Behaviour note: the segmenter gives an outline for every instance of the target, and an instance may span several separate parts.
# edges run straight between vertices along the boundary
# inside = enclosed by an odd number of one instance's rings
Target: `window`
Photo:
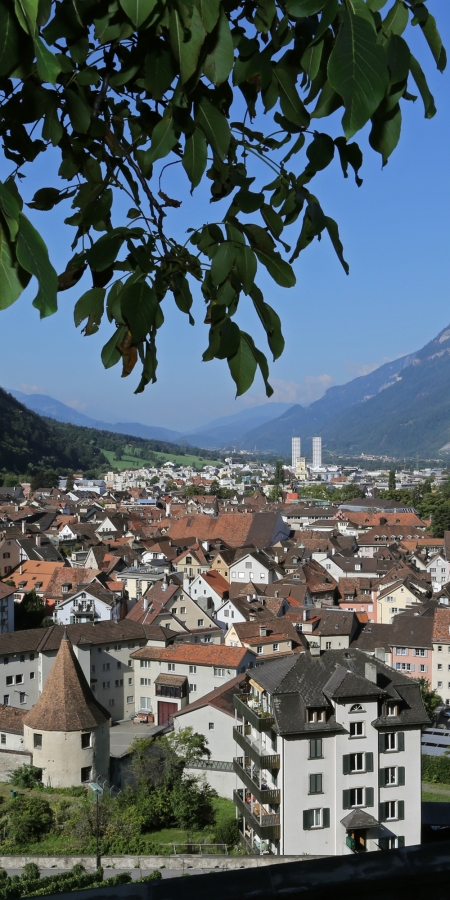
[[[33,742],[34,748],[38,749],[42,748],[42,734],[38,733],[35,733],[34,736]]]
[[[25,660],[25,656],[26,655],[22,654],[20,656],[20,662],[24,662]]]
[[[19,700],[20,704],[24,704],[26,701],[26,697],[25,692],[20,692],[19,695]]]
[[[209,722],[209,731],[214,730],[215,726],[215,723],[213,722]]]
[[[317,828],[325,828],[330,826],[330,812],[329,808],[320,809],[303,810],[303,826],[304,830],[309,830]]]
[[[175,608],[171,608],[173,609],[171,611],[173,615],[177,615],[177,609]]]
[[[314,759],[323,758],[323,744],[322,739],[310,739],[309,744],[309,758]]]
[[[360,721],[350,722],[350,737],[356,738],[364,736],[364,722]]]
[[[225,677],[225,669],[226,668],[216,667],[214,669],[214,676],[217,677]]]
[[[16,684],[20,684],[23,683],[23,674],[20,674],[16,675]]]
[[[8,686],[13,684],[13,676],[7,676],[6,679],[6,685]]]
[[[359,807],[364,805],[364,788],[354,788],[349,790],[349,803],[350,807]]]
[[[140,667],[143,668],[150,668],[150,660],[141,659],[140,662]],[[130,659],[130,665],[132,665],[132,661]]]
[[[404,732],[388,732],[379,736],[381,753],[382,752],[404,751]]]
[[[191,683],[189,683],[189,691],[193,693],[196,692],[197,692],[197,684]]]
[[[315,794],[322,793],[323,788],[322,787],[322,781],[323,777],[322,774],[309,774],[309,794]]]
[[[326,641],[325,648],[326,650],[331,649],[331,641]]]
[[[123,664],[119,661],[117,661],[117,669],[121,669],[122,665]]]
[[[443,664],[439,663],[437,666],[437,668],[438,670],[442,670],[443,668]]]
[[[437,648],[438,652],[442,652],[442,645],[438,645]]]
[[[9,657],[7,656],[5,656],[3,661],[5,665],[8,664],[9,664]]]
[[[9,695],[4,695],[3,700],[3,705],[9,705]]]
[[[247,569],[251,569],[252,567],[252,561],[246,561],[245,564],[245,568]]]
[[[204,619],[198,619],[197,625],[199,626],[197,627],[203,627],[204,625]]]
[[[263,646],[258,644],[256,649],[258,654],[262,654],[263,652]]]
[[[92,767],[88,766],[89,767],[82,767],[81,770],[81,782],[84,783],[88,783],[91,779],[92,771]]]
[[[168,663],[168,669],[169,673],[171,670],[172,672],[175,671],[175,663]]]
[[[103,689],[108,689],[110,686],[110,682],[108,681],[104,681],[102,684]]]
[[[440,688],[444,687],[443,686],[443,682],[442,681],[438,681],[437,683],[437,687]]]
[[[364,711],[362,706],[358,703],[352,705],[349,711],[351,713],[359,712],[363,712]]]
[[[119,680],[115,680],[115,687],[122,687],[123,685],[123,679],[117,679]]]
[[[149,686],[151,683],[151,679],[147,678],[143,677],[145,678],[140,678],[140,682],[141,686]]]
[[[364,771],[364,753],[354,753],[350,755],[350,773],[356,772],[360,772]]]
[[[132,677],[129,677],[128,680],[128,685],[132,685],[133,684],[133,680]]]
[[[0,743],[2,744],[6,744],[6,734],[3,734],[3,732],[0,736]]]
[[[278,652],[279,650],[279,643],[274,643],[273,646],[273,652]]]
[[[384,805],[384,815],[383,817],[385,821],[396,820],[398,817],[398,801],[387,801]]]
[[[413,650],[413,655],[415,656],[419,656],[423,657],[427,656],[427,650],[426,650],[422,648],[417,648]]]
[[[91,747],[91,732],[86,732],[81,734],[81,748],[84,749]]]
[[[189,674],[196,674],[197,670],[197,669],[196,665],[189,665]]]
[[[127,704],[131,704],[134,703],[134,697],[132,694],[131,696],[127,696]]]
[[[108,662],[109,663],[104,663],[102,667],[103,671],[109,671],[110,669],[110,663]]]
[[[114,707],[114,699],[109,699],[109,704],[108,702],[109,707]]]

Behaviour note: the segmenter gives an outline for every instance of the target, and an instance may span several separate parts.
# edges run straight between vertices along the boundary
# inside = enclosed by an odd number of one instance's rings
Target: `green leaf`
[[[158,305],[158,301],[155,292],[146,282],[141,280],[137,282],[130,281],[126,282],[121,293],[121,308],[122,314],[129,327],[133,337],[133,343],[135,344],[143,340],[153,326]]]
[[[305,141],[305,137],[303,133],[301,133],[287,154],[282,161],[285,165],[292,157],[294,155],[300,151],[304,145]]]
[[[343,9],[341,25],[328,64],[328,76],[331,86],[342,96],[346,108],[342,121],[345,135],[348,139],[364,126],[382,101],[389,78],[385,51],[377,42],[376,35],[370,23],[360,16],[351,14]]]
[[[321,11],[328,0],[289,0],[286,4],[286,11],[293,16],[300,18],[313,15]]]
[[[276,239],[279,239],[284,227],[281,215],[268,204],[264,204],[261,209],[261,214],[269,230]]]
[[[408,46],[405,40],[396,34],[392,34],[389,39],[387,50],[387,58],[390,75],[390,83],[396,85],[401,82],[405,82],[409,74],[411,54]]]
[[[335,140],[335,144],[338,150],[342,169],[345,178],[348,178],[348,166],[350,165],[353,169],[355,173],[355,180],[358,187],[362,185],[363,181],[359,176],[359,171],[363,162],[363,156],[359,146],[356,142],[348,144],[345,138],[341,136]]]
[[[273,308],[264,301],[262,293],[259,288],[255,285],[250,293],[256,310],[267,335],[269,346],[273,355],[274,360],[278,359],[284,350],[285,342],[282,334],[280,318]]]
[[[20,59],[20,54],[19,33],[13,16],[7,7],[2,4],[0,6],[0,77],[7,75],[10,71],[16,67]]]
[[[64,96],[66,103],[66,108],[74,131],[81,133],[87,133],[90,123],[90,111],[78,94],[74,91],[69,89],[64,89]]]
[[[186,277],[183,275],[177,278],[173,288],[173,292],[176,304],[181,311],[189,316],[189,321],[191,325],[195,324],[190,312],[193,302],[192,294],[190,288],[189,283]]]
[[[14,303],[23,291],[31,277],[18,266],[13,254],[10,244],[0,221],[0,309],[5,309]]]
[[[309,165],[315,172],[320,171],[327,167],[333,159],[335,150],[334,143],[331,137],[324,133],[316,133],[313,139],[308,146],[306,150],[306,155],[309,161]]]
[[[35,194],[31,203],[25,204],[30,208],[46,211],[51,210],[56,205],[62,201],[68,196],[70,197],[72,194],[61,193],[57,188],[41,188]]]
[[[26,32],[27,31],[33,37],[36,31],[36,27],[38,8],[38,0],[15,0],[15,8],[16,14],[20,23]]]
[[[122,358],[120,351],[117,349],[117,345],[121,344],[127,332],[127,326],[123,325],[118,328],[109,340],[104,346],[101,352],[102,363],[106,369],[116,365]]]
[[[261,208],[264,202],[264,197],[262,193],[256,193],[243,189],[242,189],[233,197],[233,204],[237,204],[240,210],[246,214],[249,214]]]
[[[324,45],[324,41],[322,40],[309,46],[303,55],[301,61],[302,67],[312,81],[316,77],[319,71]]]
[[[236,261],[237,271],[241,281],[244,290],[246,294],[249,294],[254,284],[257,268],[257,260],[255,255],[249,246],[240,244],[238,248],[236,248]]]
[[[325,225],[336,253],[347,275],[349,274],[349,267],[343,256],[343,246],[340,240],[338,225],[331,217],[325,216]]]
[[[287,288],[293,287],[296,283],[296,278],[290,264],[285,261],[275,250],[270,252],[263,250],[255,249],[256,254],[260,262],[264,264],[271,276],[278,285]]]
[[[154,50],[146,55],[144,72],[145,72],[144,82],[145,88],[151,95],[153,99],[158,101],[162,99],[174,80],[176,74],[171,53],[160,42]]]
[[[231,136],[229,125],[227,120],[222,112],[209,101],[206,97],[202,97],[196,108],[194,118],[196,123],[203,132],[208,142],[221,160],[224,160],[228,152]]]
[[[153,11],[157,4],[158,0],[119,0],[120,5],[133,24],[138,29],[143,24]]]
[[[431,119],[436,113],[436,109],[433,96],[429,89],[425,75],[417,59],[411,54],[410,65],[411,74],[421,95],[424,104],[425,112],[425,118]]]
[[[116,281],[109,290],[107,301],[107,315],[110,322],[114,321],[119,325],[124,325],[125,323],[122,315],[120,302],[121,300],[120,296],[123,288],[123,283],[120,281]]]
[[[145,166],[152,165],[155,161],[168,155],[173,148],[177,144],[179,137],[179,132],[175,130],[173,118],[171,115],[165,115],[158,123],[153,130],[151,147],[144,153],[145,161]]]
[[[372,129],[369,136],[369,142],[373,149],[382,155],[383,167],[388,162],[388,158],[396,147],[400,138],[402,119],[401,110],[398,103],[389,112],[383,115],[375,115],[372,121]]]
[[[397,0],[389,11],[382,25],[383,31],[387,35],[391,34],[401,35],[404,31],[408,24],[409,18],[409,11],[402,0]]]
[[[146,385],[151,381],[155,384],[156,378],[155,374],[157,366],[157,362],[156,353],[153,347],[151,347],[147,342],[146,351],[141,380],[137,388],[134,393],[138,394],[143,392]]]
[[[269,369],[266,357],[254,344],[252,341],[252,348],[255,358],[260,369],[261,374],[264,382],[266,392],[266,396],[269,397],[273,395],[274,391],[270,384],[268,380],[269,374]]]
[[[281,110],[288,120],[301,127],[309,127],[310,118],[296,90],[295,79],[291,72],[279,65],[273,70],[279,85]]]
[[[232,357],[228,359],[228,363],[231,375],[236,385],[236,396],[240,396],[248,390],[252,384],[255,376],[257,364],[256,360],[250,345],[244,334],[241,333],[241,337],[237,353]]]
[[[220,0],[194,0],[194,4],[199,12],[205,28],[206,32],[209,33],[213,30],[217,23],[220,11]]]
[[[206,32],[200,15],[196,7],[193,7],[189,30],[190,34],[188,41],[183,41],[179,44],[181,84],[184,84],[193,76],[196,71],[201,50],[206,36]]]
[[[61,67],[56,57],[48,48],[44,43],[41,38],[37,36],[35,39],[35,44],[37,65],[38,73],[42,81],[56,85],[57,78],[61,71]]]
[[[75,326],[78,327],[85,318],[89,319],[84,329],[86,335],[91,335],[97,332],[103,315],[104,307],[105,288],[96,287],[89,290],[82,295],[77,302],[74,309],[74,318]]]
[[[7,188],[6,186],[0,183],[0,207],[7,222],[11,240],[15,241],[18,232],[19,224],[20,207],[16,199]]]
[[[42,136],[45,141],[50,140],[53,146],[57,146],[64,133],[64,129],[58,117],[58,94],[55,92],[46,91],[46,109],[42,131]]]
[[[20,265],[28,272],[37,278],[39,285],[38,292],[32,304],[40,311],[41,318],[55,313],[57,309],[57,274],[49,260],[47,248],[41,236],[26,217],[20,212],[19,221],[19,230],[17,240],[17,258]]]
[[[186,172],[191,183],[191,192],[200,183],[207,164],[207,144],[204,134],[198,129],[194,129],[192,134],[186,138],[184,154],[183,153],[182,164]]]
[[[210,273],[211,273],[211,279],[214,285],[218,286],[226,279],[234,264],[236,253],[234,245],[231,242],[225,241],[220,244],[212,262]]]
[[[211,52],[206,57],[203,68],[204,75],[215,85],[218,85],[226,81],[233,67],[234,59],[234,50],[233,41],[227,16],[222,8],[219,20],[215,45]]]
[[[86,253],[86,258],[92,271],[103,271],[110,267],[115,261],[125,238],[125,234],[112,231],[99,238],[95,243]]]
[[[421,22],[420,25],[437,65],[438,70],[442,72],[445,70],[447,62],[447,58],[445,49],[443,45],[441,37],[438,30],[434,16],[429,12],[425,22]]]

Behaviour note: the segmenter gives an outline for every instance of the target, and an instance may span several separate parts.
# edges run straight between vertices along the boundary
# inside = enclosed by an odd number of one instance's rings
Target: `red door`
[[[178,707],[177,703],[173,703],[161,701],[158,701],[158,725],[163,725],[168,724],[172,716],[178,711]]]

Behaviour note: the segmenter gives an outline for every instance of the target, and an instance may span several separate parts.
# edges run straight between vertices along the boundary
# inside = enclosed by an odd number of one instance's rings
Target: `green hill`
[[[143,439],[132,436],[59,422],[41,416],[31,411],[0,387],[0,471],[18,474],[32,473],[40,469],[51,469],[69,471],[97,472],[111,467],[111,455],[124,450],[126,445],[132,445],[135,458],[148,462],[160,463],[162,453],[166,459],[170,456],[184,458],[184,450],[177,445],[165,441]],[[208,451],[189,447],[189,459],[193,454],[207,463]],[[108,452],[108,457],[104,455],[103,450]]]

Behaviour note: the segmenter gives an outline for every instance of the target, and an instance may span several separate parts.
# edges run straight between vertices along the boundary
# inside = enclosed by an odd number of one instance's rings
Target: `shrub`
[[[18,797],[10,801],[8,812],[9,838],[17,844],[25,844],[31,841],[37,841],[45,834],[51,830],[54,819],[52,810],[47,800],[41,797],[19,795]]]
[[[39,868],[36,863],[31,862],[25,864],[22,872],[21,879],[29,881],[32,880],[38,880],[40,877],[40,872]]]
[[[218,823],[215,828],[215,839],[218,844],[225,844],[228,846],[233,846],[239,842],[240,837],[238,820],[234,817],[229,819],[225,819]]]
[[[425,783],[450,783],[450,757],[444,756],[431,756],[423,753],[422,758],[422,778]]]
[[[32,765],[25,765],[17,768],[12,774],[10,778],[10,783],[15,786],[24,789],[35,789],[37,786],[42,784],[42,770]]]

